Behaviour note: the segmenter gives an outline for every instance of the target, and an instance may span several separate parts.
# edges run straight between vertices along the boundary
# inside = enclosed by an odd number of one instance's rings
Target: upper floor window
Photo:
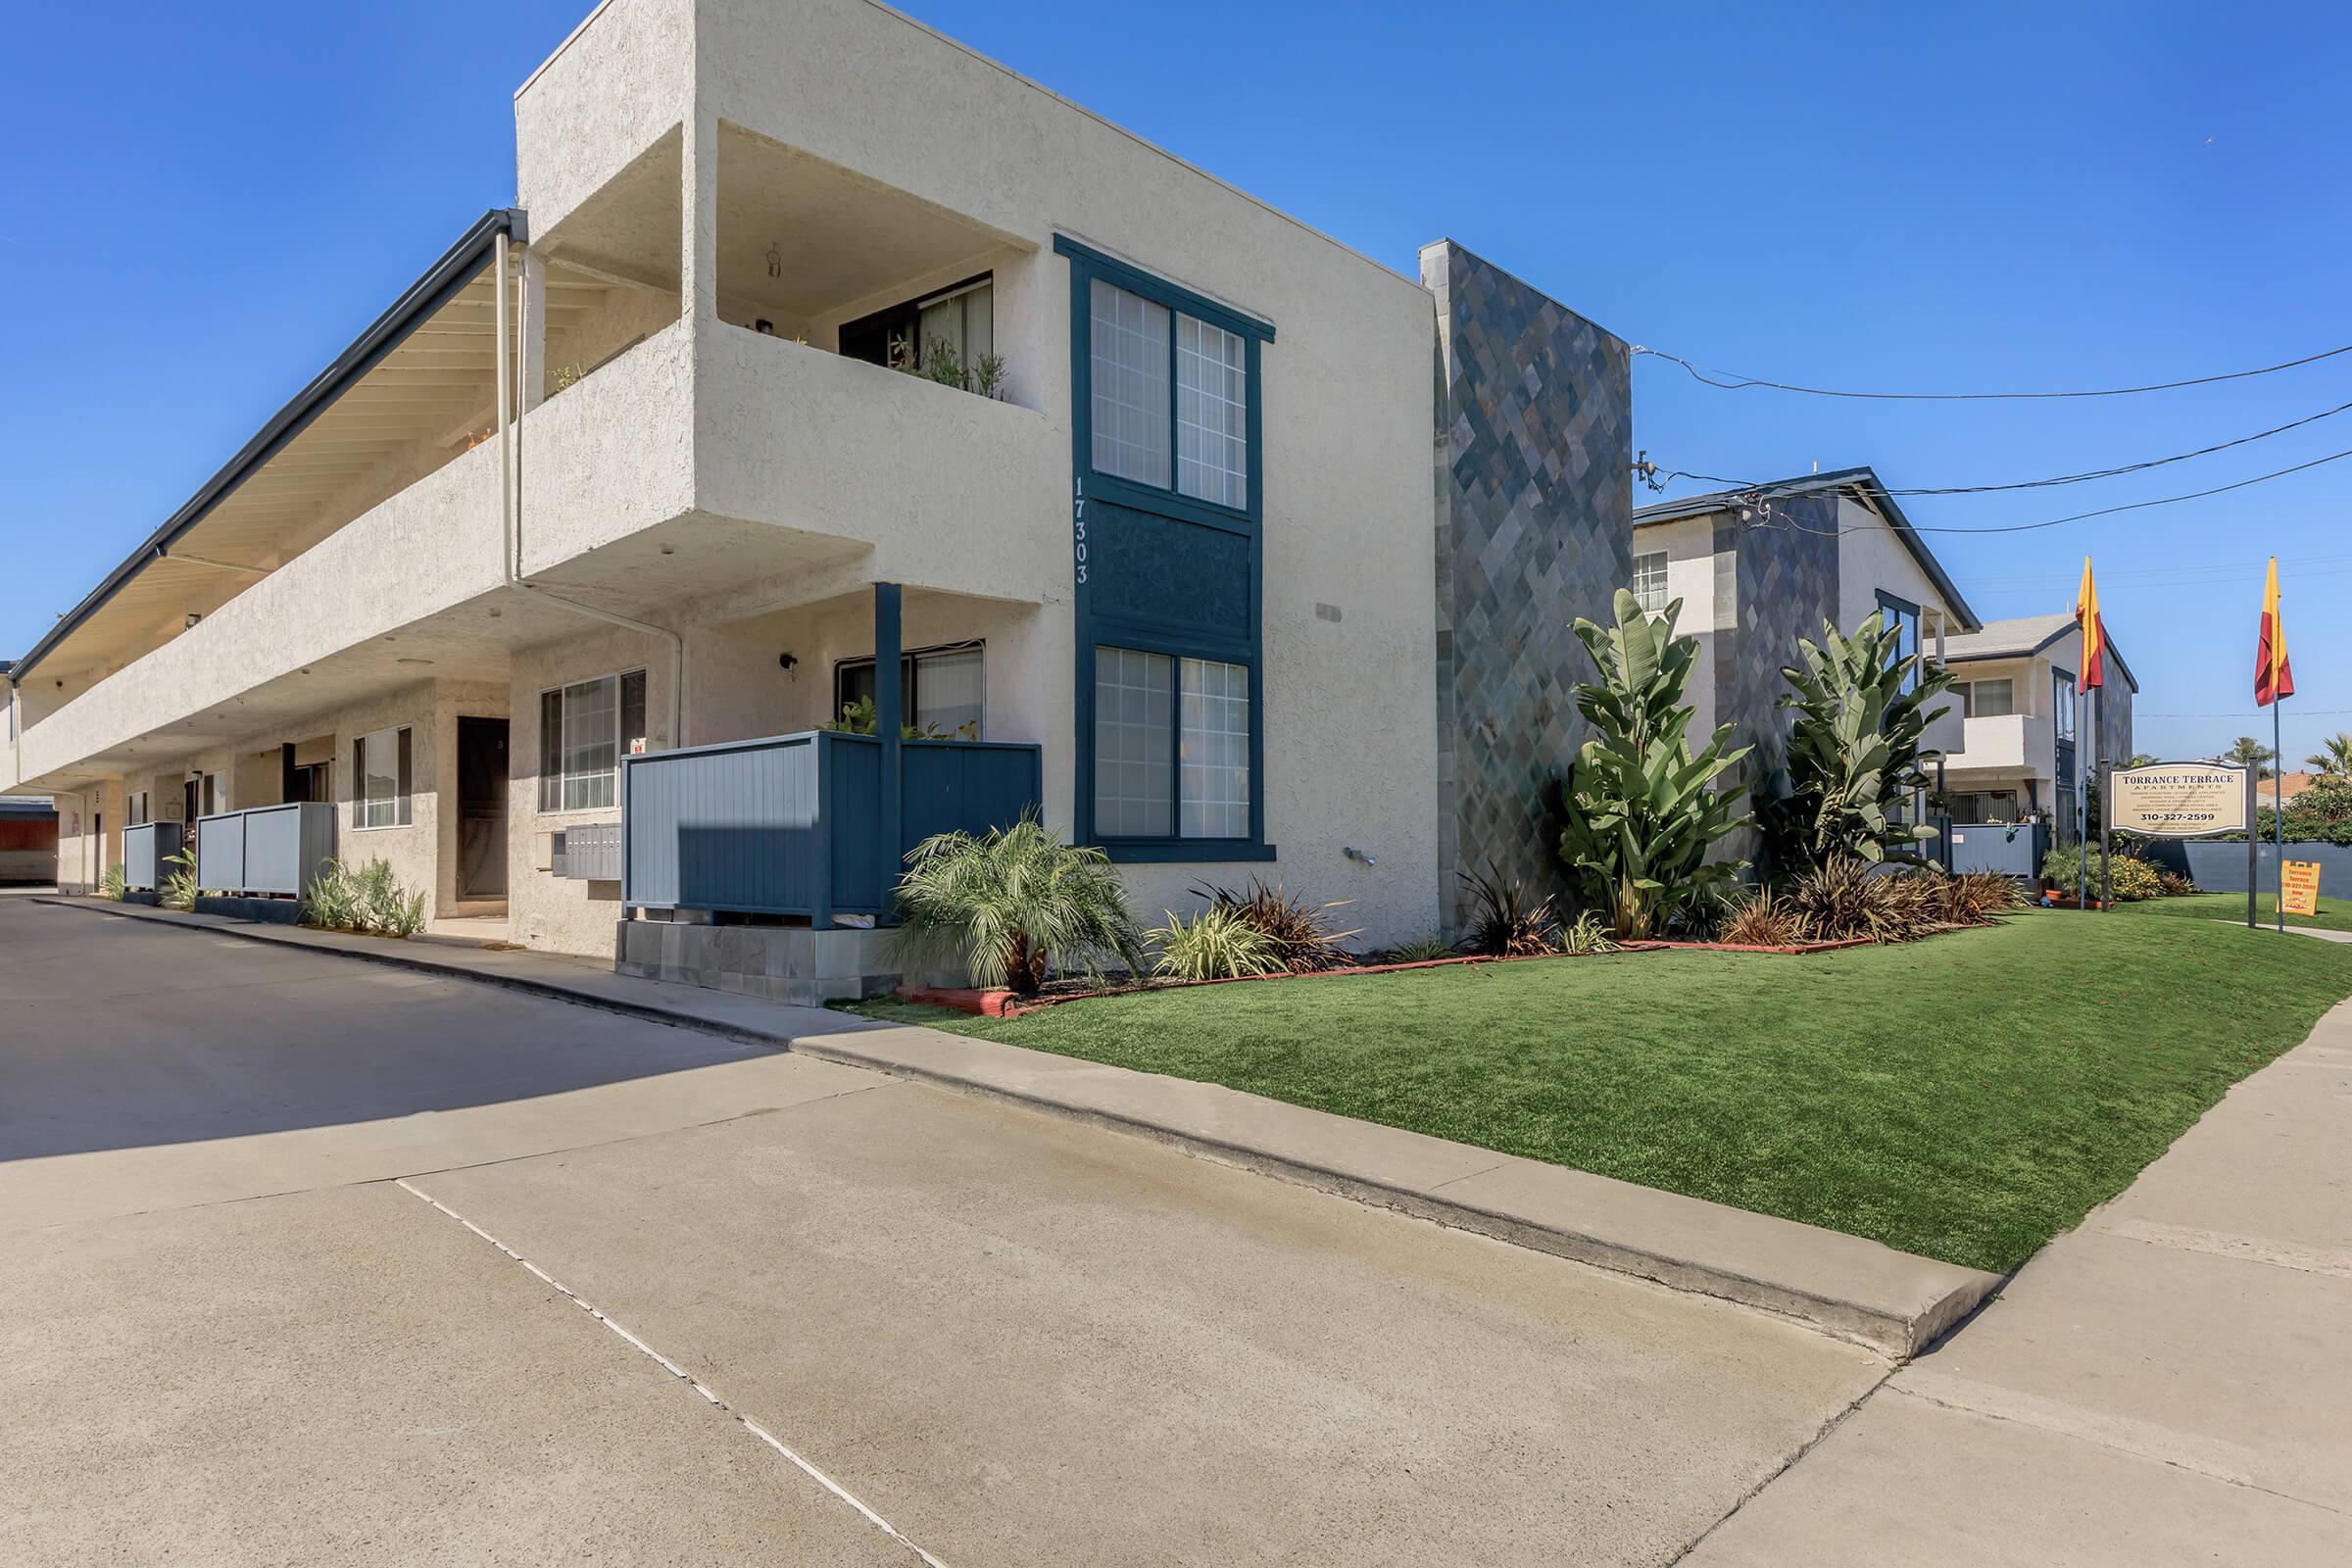
[[[1249,429],[1249,346],[1243,336],[1097,277],[1090,284],[1093,466],[1096,471],[1242,512],[1250,507]]]
[[[2059,741],[2073,741],[2077,736],[2075,677],[2069,671],[2053,670],[2053,701],[2052,711],[2054,734]]]
[[[1964,716],[1988,718],[2008,715],[2014,711],[2011,680],[2007,678],[1978,680],[1960,684],[1954,688],[1961,699]]]
[[[908,300],[842,325],[837,336],[841,356],[884,367],[912,370],[940,380],[958,381],[970,390],[985,390],[980,385],[982,363],[995,361],[993,274],[981,274],[933,293]]]
[[[1669,602],[1668,585],[1668,552],[1659,551],[1634,556],[1631,590],[1643,612],[1652,614],[1662,613]]]
[[[539,810],[552,812],[614,808],[617,803],[618,758],[644,751],[646,740],[646,671],[638,669],[545,690],[541,697]]]
[[[1907,693],[1916,686],[1920,646],[1921,607],[1881,591],[1878,595],[1882,615],[1886,625],[1896,633],[1896,653],[1906,667],[1900,689]]]

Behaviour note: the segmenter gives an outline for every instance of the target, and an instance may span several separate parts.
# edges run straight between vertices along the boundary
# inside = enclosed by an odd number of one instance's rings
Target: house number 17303
[[[1075,484],[1073,514],[1073,534],[1075,580],[1078,585],[1087,584],[1089,576],[1089,555],[1083,480],[1079,479]]]

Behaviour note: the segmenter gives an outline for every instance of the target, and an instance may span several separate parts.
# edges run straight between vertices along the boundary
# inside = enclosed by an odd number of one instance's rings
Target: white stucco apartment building
[[[1380,265],[903,16],[864,0],[607,0],[516,92],[517,204],[489,212],[211,480],[23,657],[0,788],[56,795],[63,883],[88,887],[126,857],[149,867],[192,821],[207,887],[279,893],[306,873],[265,844],[330,842],[346,862],[381,858],[442,917],[538,948],[611,955],[621,917],[824,932],[887,910],[889,873],[918,831],[1036,805],[1057,832],[1106,848],[1147,914],[1193,905],[1192,886],[1262,876],[1343,900],[1367,943],[1424,936],[1445,920],[1452,869],[1481,849],[1457,791],[1519,793],[1507,763],[1449,745],[1513,714],[1448,639],[1450,558],[1468,549],[1563,625],[1625,578],[1626,346],[1448,242],[1425,250],[1418,278]],[[870,949],[814,956],[805,936],[792,956],[734,950],[720,968],[753,976],[876,966]],[[1534,472],[1558,455],[1494,452],[1554,399],[1553,432],[1583,445],[1573,486]],[[670,929],[644,936],[644,967],[707,969],[718,937]],[[867,700],[931,739],[809,733]],[[1457,363],[1493,339],[1558,368],[1544,378]],[[623,793],[663,843],[615,841]],[[1553,582],[1510,564],[1540,546]],[[1552,759],[1522,757],[1529,797]]]

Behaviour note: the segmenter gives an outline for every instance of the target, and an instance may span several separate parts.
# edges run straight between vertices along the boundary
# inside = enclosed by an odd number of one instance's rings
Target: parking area
[[[933,1088],[480,985],[13,900],[0,905],[0,1258],[13,1301],[0,1323],[0,1461],[14,1480],[0,1548],[10,1562],[190,1560],[792,1562],[1670,1561],[1886,1374],[1877,1357],[1788,1324],[1315,1193],[1127,1136]]]

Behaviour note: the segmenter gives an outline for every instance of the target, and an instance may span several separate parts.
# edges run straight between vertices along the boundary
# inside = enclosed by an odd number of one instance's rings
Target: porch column
[[[896,582],[875,582],[873,627],[874,631],[876,734],[880,744],[880,827],[886,863],[891,867],[890,883],[894,884],[903,849],[903,745],[904,702],[902,657],[902,589]]]

